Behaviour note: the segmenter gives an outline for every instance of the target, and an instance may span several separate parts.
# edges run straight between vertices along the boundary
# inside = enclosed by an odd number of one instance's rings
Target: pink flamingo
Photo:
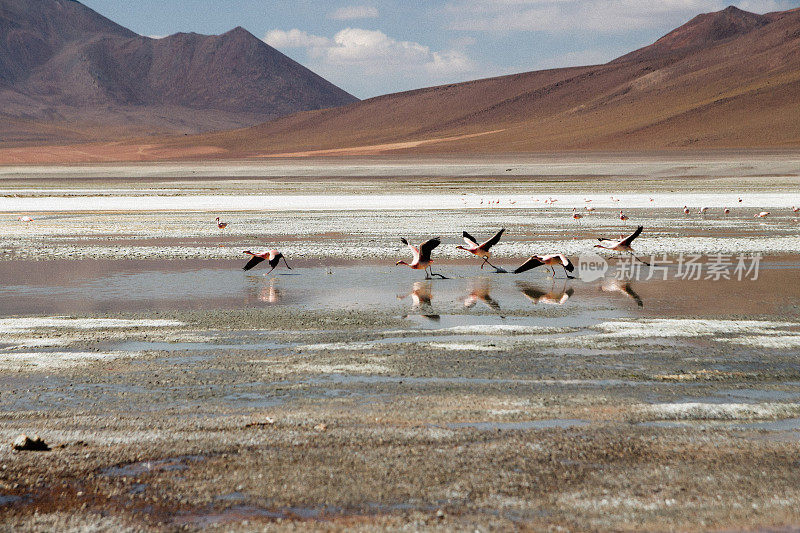
[[[440,238],[433,238],[424,242],[417,248],[411,245],[406,239],[401,237],[400,241],[408,246],[414,256],[411,264],[404,261],[397,261],[396,266],[402,264],[408,266],[413,269],[421,269],[425,270],[426,275],[425,279],[429,279],[435,275],[443,279],[447,279],[444,275],[432,272],[432,267],[429,274],[428,270],[432,263],[431,254],[432,250],[439,246],[441,242]]]
[[[630,254],[639,261],[650,267],[650,264],[636,256],[633,251],[631,244],[641,233],[643,229],[643,226],[638,226],[636,230],[632,234],[622,239],[616,240],[601,238],[597,239],[602,243],[607,245],[598,244],[600,245],[595,245],[595,247],[621,252],[625,252]]]
[[[575,208],[573,208],[573,212],[572,217],[576,222],[576,223],[580,224],[580,219],[584,218],[582,217],[584,216],[579,213],[575,212]]]
[[[754,216],[754,218],[765,218],[771,213],[767,211],[766,211],[762,211]]]
[[[630,218],[626,215],[621,211],[620,210],[619,219],[622,221],[628,221],[629,219]]]
[[[795,214],[796,213],[800,212],[800,207],[792,206],[792,210]]]
[[[555,278],[555,265],[559,265],[563,267],[567,278],[574,279],[574,277],[569,275],[568,272],[574,272],[574,266],[568,258],[563,253],[543,256],[533,255],[519,267],[513,271],[514,275],[520,273],[545,265],[551,268],[553,277]]]
[[[224,222],[221,222],[219,217],[218,216],[215,220],[219,229],[224,229],[227,227],[228,223]]]
[[[726,215],[730,214],[730,209],[726,207],[723,212]]]
[[[684,214],[690,214],[690,210],[689,210],[688,206],[684,206],[683,211]]]
[[[18,217],[18,221],[25,222],[32,222],[33,220],[33,218],[29,216],[25,215],[26,216],[22,216]]]
[[[463,233],[463,238],[468,247],[460,245],[455,248],[467,251],[479,257],[483,258],[484,262],[480,265],[482,270],[485,264],[487,264],[499,271],[503,270],[488,262],[488,260],[491,256],[490,248],[499,242],[500,239],[506,228],[502,228],[493,236],[481,244],[478,244],[475,238],[465,231]]]
[[[285,265],[288,269],[292,269],[288,264],[284,256],[278,250],[271,250],[268,252],[255,253],[248,250],[243,252],[253,257],[248,262],[243,268],[243,270],[247,271],[267,259],[271,269],[267,274],[271,273],[278,265],[281,259],[283,259]]]

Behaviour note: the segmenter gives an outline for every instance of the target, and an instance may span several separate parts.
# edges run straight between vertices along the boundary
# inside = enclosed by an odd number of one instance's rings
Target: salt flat
[[[0,441],[38,432],[54,450],[19,453],[0,445],[0,519],[12,529],[129,528],[136,530],[294,528],[317,530],[432,529],[739,529],[799,522],[800,482],[795,465],[800,443],[796,420],[800,409],[800,242],[793,158],[764,156],[745,168],[743,159],[661,161],[585,160],[577,156],[558,172],[595,172],[590,177],[548,178],[546,158],[527,162],[518,177],[487,179],[520,161],[435,163],[441,168],[400,162],[243,164],[229,169],[223,163],[30,169],[39,179],[20,180],[23,170],[4,168],[0,187]],[[640,224],[646,227],[634,249],[667,265],[663,272],[631,271],[617,254],[603,253],[609,269],[602,279],[551,279],[542,268],[517,276],[479,268],[479,260],[455,248],[464,229],[480,237],[508,228],[492,260],[509,270],[534,253],[564,252],[576,260],[595,249],[596,237],[627,234]],[[394,261],[410,258],[400,236],[416,241],[441,235],[433,268],[450,278],[430,280]],[[282,249],[293,269],[241,271],[245,249]],[[718,253],[760,262],[756,278],[709,277]],[[702,276],[681,277],[681,254],[699,254]],[[230,224],[224,231],[215,226],[216,215]],[[752,218],[760,209],[772,211],[764,220]],[[352,179],[361,174],[391,179]],[[573,221],[573,207],[586,216]]]

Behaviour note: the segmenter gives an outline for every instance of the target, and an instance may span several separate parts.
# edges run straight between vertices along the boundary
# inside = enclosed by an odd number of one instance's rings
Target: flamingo
[[[740,203],[742,203],[742,199],[740,196],[738,199],[739,204]]]
[[[765,218],[771,213],[767,211],[766,211],[762,211],[754,216],[754,218]]]
[[[544,256],[533,255],[519,267],[512,272],[515,274],[521,273],[543,265],[546,265],[552,269],[553,276],[555,279],[555,265],[560,265],[564,268],[565,274],[568,279],[574,279],[574,277],[569,275],[568,272],[574,272],[574,266],[568,258],[562,254],[553,254]]]
[[[580,224],[580,219],[584,218],[582,217],[584,216],[579,213],[575,212],[574,213],[575,209],[574,207],[573,210],[572,218],[576,221],[576,223]]]
[[[723,212],[726,215],[730,214],[730,209],[726,207]]]
[[[703,215],[707,212],[709,208],[707,207],[701,207],[698,212],[699,214]]]
[[[683,211],[684,214],[690,214],[690,210],[689,210],[688,206],[684,206]]]
[[[622,221],[628,221],[629,219],[630,218],[626,215],[621,211],[620,210],[619,219]]]
[[[424,242],[417,248],[411,245],[406,239],[401,237],[400,241],[408,246],[412,252],[413,256],[412,262],[408,263],[402,260],[397,262],[396,266],[401,264],[406,265],[413,269],[424,269],[426,274],[426,279],[430,279],[435,275],[443,279],[448,279],[441,274],[434,274],[431,270],[429,275],[428,268],[432,265],[431,251],[441,244],[440,238],[433,238]]]
[[[585,206],[584,208],[587,212],[591,212],[595,211],[595,208],[591,206]]]
[[[792,208],[791,208],[794,213],[796,213],[800,212],[800,207],[792,206]]]
[[[648,266],[650,266],[650,264],[636,256],[633,251],[631,244],[641,233],[643,229],[643,226],[638,226],[636,230],[632,234],[620,240],[616,240],[601,238],[597,239],[602,243],[606,243],[608,245],[595,245],[596,248],[601,248],[614,251],[630,253],[634,258]]]
[[[267,252],[263,252],[255,253],[248,250],[242,252],[253,257],[248,262],[243,268],[246,272],[265,260],[267,260],[271,268],[267,274],[271,273],[278,265],[281,259],[283,259],[285,265],[288,269],[293,270],[286,261],[285,257],[278,251],[273,249]]]
[[[26,216],[22,216],[18,217],[18,221],[25,222],[32,222],[33,220],[34,219],[30,216],[24,215]]]
[[[574,291],[571,287],[565,291],[556,291],[551,288],[550,292],[545,292],[534,285],[526,282],[518,281],[517,285],[519,289],[525,297],[535,304],[543,303],[553,305],[563,305],[573,295]]]
[[[218,216],[215,220],[219,229],[224,229],[227,227],[228,223],[224,222],[221,222],[219,217]]]
[[[478,244],[475,238],[465,231],[462,233],[464,241],[469,246],[467,247],[460,245],[455,248],[467,251],[479,257],[483,258],[483,262],[481,265],[481,269],[483,269],[484,265],[488,264],[499,272],[505,272],[504,270],[491,264],[488,260],[491,256],[490,248],[499,242],[500,239],[506,228],[502,228],[493,236],[481,244]]]

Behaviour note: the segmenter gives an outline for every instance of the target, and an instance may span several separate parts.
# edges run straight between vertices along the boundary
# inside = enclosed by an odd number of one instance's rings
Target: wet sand
[[[328,530],[757,529],[793,527],[800,523],[800,364],[800,242],[791,205],[799,204],[791,187],[768,186],[749,196],[726,218],[718,207],[740,191],[721,186],[707,216],[649,204],[627,209],[629,224],[618,221],[611,196],[635,195],[630,186],[614,181],[580,185],[567,192],[508,182],[499,186],[529,199],[561,195],[556,205],[472,205],[429,209],[422,215],[364,207],[347,212],[237,209],[220,213],[193,210],[108,212],[40,212],[30,224],[15,221],[21,211],[0,213],[6,220],[0,235],[0,529],[226,530]],[[540,269],[517,276],[490,272],[455,248],[461,227],[481,235],[503,225],[509,229],[494,260],[512,268],[534,252],[586,253],[596,235],[619,235],[641,222],[647,228],[635,249],[644,254],[717,252],[763,254],[758,280],[680,280],[673,263],[667,279],[613,280],[621,259],[607,255],[611,267],[605,280],[552,280]],[[395,242],[398,234],[420,239],[419,223],[444,238],[434,267],[452,279],[424,281],[421,274],[393,264],[409,254]],[[295,270],[241,272],[242,250],[278,242]],[[11,183],[1,193],[36,200],[95,196],[97,184],[52,188]],[[224,181],[181,187],[181,194],[250,195],[263,185]],[[14,452],[9,444],[21,432],[40,435],[53,449],[48,452]],[[593,194],[599,207],[576,225],[567,204],[580,201]],[[660,191],[698,207],[707,190]],[[320,184],[292,182],[285,190],[313,195]],[[439,185],[419,182],[433,195],[451,195],[449,180]],[[170,184],[148,182],[131,190],[143,195]],[[212,222],[218,214],[232,224],[222,233]],[[767,220],[753,220],[753,209],[772,210]]]

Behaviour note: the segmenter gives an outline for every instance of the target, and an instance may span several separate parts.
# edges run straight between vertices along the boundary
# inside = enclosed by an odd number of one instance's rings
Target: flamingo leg
[[[288,264],[285,258],[286,257],[282,257],[283,260],[286,267],[291,270],[292,269]]]
[[[432,272],[432,266],[428,268],[430,268],[430,273],[431,277],[434,276],[439,276],[441,280],[442,279],[450,279],[445,276],[441,274]]]
[[[631,252],[627,252],[631,255],[637,260],[646,265],[647,266],[651,266],[650,263],[647,262],[641,259]]]
[[[564,268],[564,272],[566,277],[566,279],[575,279],[575,277],[570,275],[567,271],[565,266]]]

